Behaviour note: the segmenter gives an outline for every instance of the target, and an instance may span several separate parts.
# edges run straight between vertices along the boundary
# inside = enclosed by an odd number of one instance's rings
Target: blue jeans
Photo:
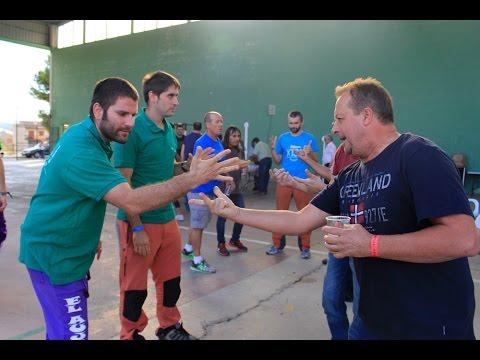
[[[360,291],[353,264],[353,258],[349,257],[340,259],[335,258],[330,252],[328,255],[328,263],[324,282],[322,300],[322,305],[327,318],[328,325],[332,336],[332,340],[345,340],[349,339],[349,334],[353,327],[360,326],[360,319],[357,315],[358,311],[358,300]],[[352,322],[352,326],[350,326],[346,311],[347,308],[344,299],[344,291],[345,283],[349,274],[349,267],[351,268],[353,277],[353,310],[354,318]]]
[[[258,172],[259,182],[259,189],[257,189],[261,192],[267,192],[267,189],[269,181],[270,176],[269,171],[272,165],[272,158],[265,158],[261,160],[260,160],[258,164],[259,166]]]
[[[354,316],[354,318],[349,330],[348,335],[348,340],[383,340],[378,336],[377,336],[369,330],[366,328],[365,324],[361,321],[359,316]]]
[[[217,235],[217,240],[218,244],[225,243],[225,225],[226,219],[222,217],[218,216],[216,225]],[[237,206],[241,208],[245,208],[245,205],[243,195],[240,193],[236,194],[234,193],[229,196],[230,200]],[[243,224],[235,223],[234,224],[231,239],[234,240],[239,240],[241,232],[243,228]]]

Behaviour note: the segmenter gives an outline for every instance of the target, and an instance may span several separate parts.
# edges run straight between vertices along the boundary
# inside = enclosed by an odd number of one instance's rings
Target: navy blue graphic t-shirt
[[[429,219],[455,214],[472,214],[462,183],[452,159],[430,140],[408,133],[402,135],[379,155],[367,163],[355,162],[340,172],[334,183],[314,198],[311,204],[330,214],[351,216],[351,223],[360,224],[372,234],[384,235],[410,233],[432,226]],[[360,285],[359,316],[369,329],[384,339],[474,339],[473,320],[475,307],[474,288],[467,257],[439,263],[415,263],[368,257],[364,258],[354,258],[357,275]]]

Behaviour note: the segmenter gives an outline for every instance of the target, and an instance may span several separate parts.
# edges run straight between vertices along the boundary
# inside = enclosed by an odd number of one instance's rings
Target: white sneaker
[[[184,216],[181,214],[179,214],[175,216],[175,220],[179,221],[183,221],[184,220]]]

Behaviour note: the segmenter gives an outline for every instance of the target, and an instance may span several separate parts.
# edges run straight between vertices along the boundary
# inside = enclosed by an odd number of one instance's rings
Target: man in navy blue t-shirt
[[[473,324],[475,308],[474,287],[467,257],[478,255],[479,243],[471,210],[463,187],[452,159],[430,140],[409,133],[399,134],[395,128],[391,95],[378,80],[371,78],[360,78],[336,88],[336,102],[332,132],[345,142],[346,151],[361,159],[341,171],[330,186],[317,195],[308,206],[297,212],[287,211],[241,209],[236,207],[215,188],[215,193],[219,198],[212,200],[204,196],[198,202],[204,203],[214,212],[233,221],[265,230],[294,235],[302,234],[325,225],[327,215],[345,215],[351,217],[351,224],[342,228],[323,226],[325,247],[337,258],[353,256],[360,289],[358,316],[364,325],[350,336],[355,339],[475,339]]]

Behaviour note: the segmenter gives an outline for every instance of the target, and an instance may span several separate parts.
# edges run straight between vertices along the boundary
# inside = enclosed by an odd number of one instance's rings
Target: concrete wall
[[[450,154],[466,153],[469,169],[480,171],[480,157],[478,142],[480,127],[478,92],[480,45],[480,21],[337,21],[263,20],[231,21],[201,21],[63,49],[54,49],[52,55],[52,105],[53,125],[62,129],[65,123],[76,123],[87,115],[93,87],[97,80],[110,76],[120,76],[128,79],[141,91],[141,79],[146,72],[163,69],[177,76],[181,82],[180,106],[172,121],[189,123],[200,120],[206,111],[217,110],[224,115],[225,125],[236,124],[242,128],[245,121],[250,122],[250,138],[257,136],[264,140],[287,130],[286,117],[289,110],[300,109],[305,115],[305,130],[314,133],[320,142],[322,135],[329,132],[333,116],[335,86],[359,77],[372,76],[378,78],[389,90],[394,97],[395,119],[399,131],[416,133],[430,138]],[[268,104],[275,105],[275,115],[268,116]]]

